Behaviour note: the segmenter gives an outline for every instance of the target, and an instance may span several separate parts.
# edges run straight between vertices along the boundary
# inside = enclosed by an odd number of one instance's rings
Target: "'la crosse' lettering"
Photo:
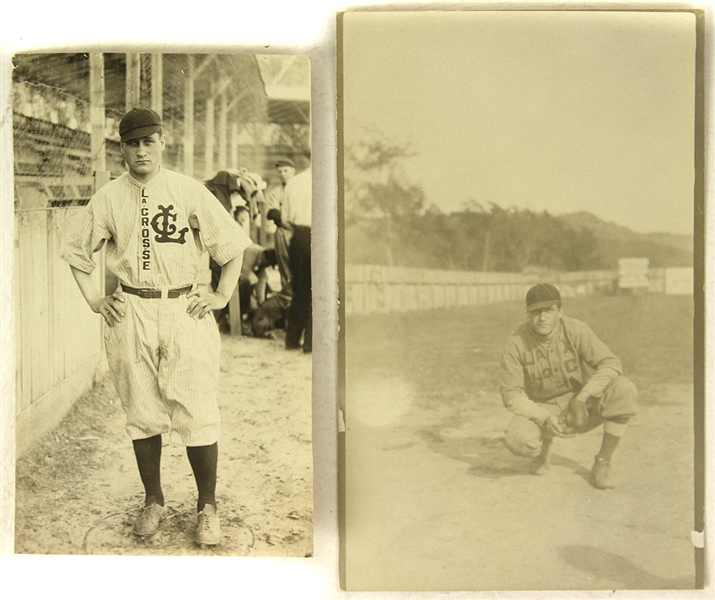
[[[152,218],[151,225],[156,233],[155,241],[159,243],[172,243],[185,244],[185,236],[189,229],[187,226],[178,232],[178,237],[170,237],[177,232],[177,226],[169,221],[176,221],[177,214],[171,212],[173,205],[166,207],[159,205],[159,212]]]

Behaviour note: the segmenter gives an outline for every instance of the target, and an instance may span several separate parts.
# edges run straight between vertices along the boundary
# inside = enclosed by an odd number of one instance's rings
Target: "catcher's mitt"
[[[589,419],[589,414],[586,402],[579,400],[575,397],[570,400],[568,405],[562,415],[564,427],[577,433],[581,433],[587,426]]]

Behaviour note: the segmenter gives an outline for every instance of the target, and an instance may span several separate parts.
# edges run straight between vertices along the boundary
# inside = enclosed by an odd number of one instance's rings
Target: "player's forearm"
[[[605,389],[612,380],[621,374],[620,361],[612,362],[609,361],[602,363],[597,370],[587,382],[581,390],[580,395],[587,397],[589,396],[600,397]]]
[[[550,412],[529,398],[523,390],[502,391],[502,398],[505,406],[514,414],[528,418],[536,422],[540,425],[550,416]]]
[[[215,294],[226,300],[227,303],[236,287],[240,275],[243,258],[243,253],[241,253],[227,262],[221,267],[221,273],[218,285]]]
[[[85,272],[70,265],[70,268],[74,278],[86,302],[94,312],[97,312],[96,308],[101,302],[103,297],[97,289],[91,274]]]
[[[589,396],[600,397],[608,384],[616,377],[622,373],[622,365],[620,359],[583,323],[574,330],[574,341],[580,359],[590,366],[595,372],[584,385],[580,393],[581,396]]]

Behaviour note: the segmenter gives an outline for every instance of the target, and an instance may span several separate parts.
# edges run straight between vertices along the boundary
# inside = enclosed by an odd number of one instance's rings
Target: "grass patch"
[[[346,356],[347,378],[359,378],[363,375],[398,375],[416,383],[432,398],[439,398],[446,403],[459,402],[479,391],[496,393],[502,348],[508,337],[524,320],[524,306],[520,301],[480,306],[381,315],[351,316],[346,321]],[[565,299],[563,313],[586,322],[623,362],[624,374],[633,380],[642,392],[653,386],[670,383],[693,383],[693,299],[689,296],[648,295],[644,296],[595,296]]]

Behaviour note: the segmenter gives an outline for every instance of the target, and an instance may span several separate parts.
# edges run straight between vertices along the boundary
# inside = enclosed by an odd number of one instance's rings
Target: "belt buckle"
[[[138,296],[141,298],[149,299],[154,297],[153,290],[146,288],[139,288],[138,291]]]

